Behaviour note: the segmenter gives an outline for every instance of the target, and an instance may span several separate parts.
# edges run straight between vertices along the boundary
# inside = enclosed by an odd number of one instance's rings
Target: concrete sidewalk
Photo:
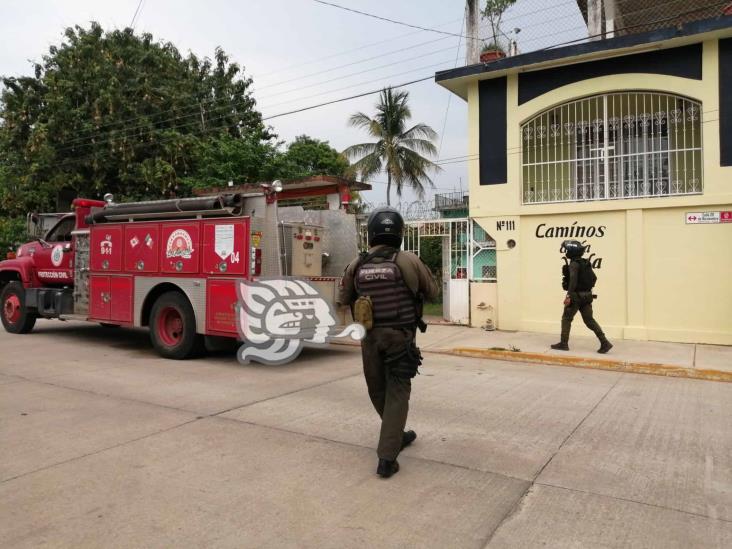
[[[711,345],[622,340],[613,340],[614,347],[607,355],[597,354],[598,342],[594,337],[571,336],[569,352],[551,350],[550,345],[558,340],[557,335],[528,332],[487,331],[476,328],[441,324],[430,324],[427,333],[418,335],[418,344],[425,351],[483,358],[633,372],[726,381],[732,381],[732,347]]]

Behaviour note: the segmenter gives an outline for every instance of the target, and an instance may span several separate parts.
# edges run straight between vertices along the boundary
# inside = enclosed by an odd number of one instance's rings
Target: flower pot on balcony
[[[496,49],[492,49],[484,51],[480,54],[480,60],[482,63],[486,63],[494,61],[505,57],[506,56],[504,52],[500,50]]]

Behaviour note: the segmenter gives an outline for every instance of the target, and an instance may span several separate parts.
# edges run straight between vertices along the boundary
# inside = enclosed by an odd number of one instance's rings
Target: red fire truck
[[[8,332],[18,334],[31,332],[38,317],[90,321],[108,326],[149,327],[153,345],[162,356],[179,359],[195,355],[203,350],[205,336],[237,337],[235,280],[280,274],[280,249],[276,194],[282,188],[274,183],[257,192],[221,194],[211,197],[117,204],[108,194],[105,201],[78,199],[73,202],[73,213],[63,216],[44,237],[20,246],[16,258],[0,262],[2,322]]]

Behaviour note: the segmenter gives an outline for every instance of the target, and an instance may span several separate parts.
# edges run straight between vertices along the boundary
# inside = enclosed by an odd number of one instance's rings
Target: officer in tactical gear
[[[597,352],[603,354],[608,352],[613,346],[607,339],[601,328],[593,317],[592,302],[595,297],[592,292],[596,280],[596,276],[589,261],[581,256],[585,253],[585,247],[577,240],[568,240],[563,243],[559,251],[564,251],[567,259],[563,271],[564,278],[563,287],[567,292],[564,302],[564,310],[561,322],[561,339],[559,343],[551,345],[551,349],[569,351],[568,343],[572,320],[578,311],[579,311],[586,326],[595,333],[600,342],[600,347]]]
[[[400,251],[405,223],[398,211],[389,207],[375,209],[370,215],[367,222],[369,250],[350,263],[346,269],[339,289],[338,304],[351,306],[355,320],[367,327],[367,333],[362,342],[362,354],[364,373],[371,401],[382,421],[377,451],[378,459],[377,474],[385,479],[399,471],[397,457],[401,450],[416,440],[416,432],[405,431],[412,380],[421,362],[421,355],[415,343],[416,329],[421,324],[421,298],[434,299],[438,294],[438,287],[429,269],[414,253]]]

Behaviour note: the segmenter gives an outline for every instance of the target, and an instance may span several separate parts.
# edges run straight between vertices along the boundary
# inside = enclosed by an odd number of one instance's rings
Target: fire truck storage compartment
[[[200,223],[196,221],[187,221],[185,222],[166,222],[161,225],[160,238],[161,244],[160,255],[161,273],[180,274],[200,273]]]
[[[91,275],[90,280],[90,319],[106,322],[132,323],[133,281],[132,276],[104,275]]]
[[[206,274],[248,276],[249,264],[249,218],[238,218],[203,222],[203,263],[202,272]]]
[[[124,239],[125,244],[124,263],[125,271],[132,273],[136,272],[141,273],[153,273],[159,271],[159,225],[146,223],[132,223],[125,226],[124,230],[125,234]]]
[[[115,225],[94,226],[91,231],[90,268],[92,272],[120,272],[122,265],[122,241],[123,231],[121,226]]]
[[[209,279],[207,285],[207,300],[206,325],[207,331],[214,333],[229,334],[237,334],[236,315],[236,306],[238,299],[236,293],[236,279]]]
[[[281,223],[281,252],[283,260],[283,272],[289,276],[321,276],[323,259],[322,240],[324,231],[323,227],[302,223]]]

